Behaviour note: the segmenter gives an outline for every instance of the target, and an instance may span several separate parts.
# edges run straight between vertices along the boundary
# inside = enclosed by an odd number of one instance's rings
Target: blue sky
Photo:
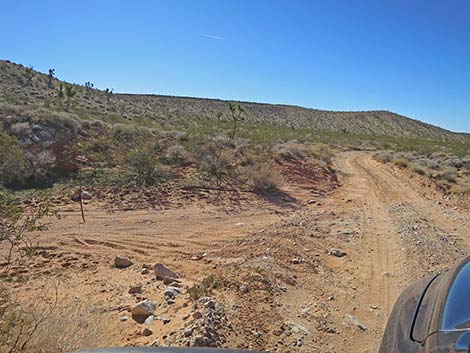
[[[464,0],[324,0],[258,0],[116,1],[46,1],[0,0],[0,58],[32,66],[41,71],[54,67],[59,78],[78,83],[92,80],[98,88],[112,87],[117,92],[146,93],[191,96],[291,104],[330,110],[359,110],[382,109],[389,110],[457,131],[470,131],[470,1]]]

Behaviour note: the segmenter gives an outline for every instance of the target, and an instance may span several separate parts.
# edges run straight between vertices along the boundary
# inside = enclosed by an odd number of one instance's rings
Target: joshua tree
[[[229,103],[229,108],[231,113],[232,127],[231,139],[235,138],[238,124],[238,122],[243,121],[245,118],[246,113],[244,109],[242,108],[240,104]]]
[[[58,98],[60,98],[60,99],[64,98],[65,95],[64,94],[63,85],[61,84],[60,83],[59,88],[57,91]]]
[[[87,92],[89,92],[93,89],[94,85],[94,84],[88,81],[86,82],[85,83],[85,87]]]
[[[65,89],[66,105],[66,110],[68,110],[70,106],[71,100],[77,93],[77,90],[71,85],[66,85]]]
[[[107,104],[109,104],[111,97],[113,93],[113,89],[106,88],[105,92],[107,100]]]
[[[27,68],[26,66],[25,79],[26,79],[25,86],[26,86],[30,85],[34,76],[34,71],[32,66],[28,66]]]
[[[52,86],[52,80],[54,79],[55,75],[55,69],[49,69],[48,78],[48,87],[51,88]]]

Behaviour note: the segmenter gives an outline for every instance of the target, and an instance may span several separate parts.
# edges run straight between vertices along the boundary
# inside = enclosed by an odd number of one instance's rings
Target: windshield
[[[453,283],[448,295],[445,307],[441,329],[444,330],[455,330],[470,329],[470,263],[467,263],[458,273]]]

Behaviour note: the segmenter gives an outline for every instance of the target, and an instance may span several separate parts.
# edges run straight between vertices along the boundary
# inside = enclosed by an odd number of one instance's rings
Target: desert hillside
[[[329,131],[377,136],[388,136],[458,142],[470,142],[470,134],[456,133],[387,111],[370,111],[344,112],[326,111],[286,105],[264,104],[248,102],[235,102],[241,104],[246,113],[245,123],[284,126],[295,129],[306,128],[318,131]],[[77,92],[71,101],[68,110],[85,119],[100,119],[106,122],[126,122],[133,121],[139,124],[167,124],[184,123],[189,124],[196,119],[213,120],[229,114],[228,101],[209,99],[155,95],[113,94],[80,85],[73,85]],[[58,98],[58,90],[62,82],[54,77],[50,83],[47,75],[8,61],[0,61],[0,103],[36,107],[47,107],[54,110],[62,110],[62,104]]]
[[[0,353],[69,353],[94,347],[154,346],[240,348],[283,353],[376,352],[394,303],[403,288],[417,280],[444,271],[466,256],[470,248],[470,139],[468,134],[458,134],[388,112],[329,112],[289,106],[161,96],[119,94],[65,82],[17,64],[0,61]]]

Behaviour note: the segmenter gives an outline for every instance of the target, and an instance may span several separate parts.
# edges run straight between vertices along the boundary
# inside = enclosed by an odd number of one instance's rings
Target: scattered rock
[[[197,311],[192,314],[193,319],[197,320],[198,319],[202,318],[203,315],[202,314],[200,311]]]
[[[148,268],[144,268],[141,270],[141,274],[144,275],[146,275],[150,273],[149,269]]]
[[[159,263],[157,263],[154,267],[155,274],[157,280],[164,280],[166,276],[167,277],[174,279],[178,279],[179,275],[173,271],[171,270],[163,264]]]
[[[176,287],[169,287],[165,289],[164,296],[166,300],[171,299],[175,299],[181,292],[180,288]]]
[[[120,269],[129,267],[129,266],[133,265],[133,262],[129,259],[125,257],[117,256],[116,255],[115,262],[114,260],[115,267]]]
[[[92,194],[90,192],[86,191],[82,191],[81,196],[82,200],[91,200],[92,198]]]
[[[245,285],[241,285],[239,288],[240,292],[241,292],[245,294],[249,292],[249,288],[246,286]]]
[[[148,300],[144,300],[136,305],[131,311],[132,317],[135,321],[141,324],[145,322],[147,318],[153,315],[155,310],[155,304],[152,302]]]
[[[146,336],[150,336],[154,333],[153,332],[151,329],[147,328],[145,328],[142,333],[142,335],[148,337]]]
[[[190,337],[193,333],[193,329],[191,328],[186,330],[185,330],[183,334],[184,337]]]
[[[347,255],[347,253],[341,250],[336,248],[333,248],[329,250],[328,253],[330,255],[338,257],[343,257]]]
[[[166,285],[172,285],[174,283],[180,283],[182,282],[177,279],[169,277],[165,277],[163,280],[163,283]]]
[[[122,316],[120,319],[121,323],[122,322],[128,321],[129,317],[127,316]]]
[[[137,284],[132,286],[131,286],[128,291],[129,294],[141,294],[142,292],[142,284]]]
[[[81,198],[78,190],[71,195],[71,200],[75,202],[79,202],[81,200],[90,200],[92,199],[92,195],[90,192],[86,191],[82,191],[81,196]]]
[[[358,318],[349,314],[347,314],[344,319],[343,324],[350,325],[352,325],[358,328],[362,331],[366,331],[368,329],[367,326],[360,322]]]
[[[159,340],[158,338],[156,339],[155,340],[151,342],[150,346],[158,347],[160,345]]]
[[[154,316],[152,315],[150,315],[144,322],[145,325],[149,325],[153,323],[154,319]]]
[[[301,259],[300,259],[296,257],[297,258],[293,258],[291,261],[292,264],[299,264],[301,263]]]

